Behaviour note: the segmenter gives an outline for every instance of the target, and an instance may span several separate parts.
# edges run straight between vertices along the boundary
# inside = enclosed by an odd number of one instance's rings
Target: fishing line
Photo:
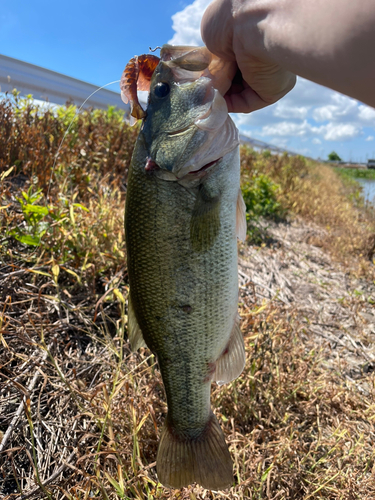
[[[104,85],[98,88],[88,96],[82,104],[76,111],[74,116],[69,124],[67,129],[61,141],[56,154],[54,160],[47,192],[46,200],[48,200],[49,192],[50,192],[51,184],[58,156],[62,146],[66,137],[69,132],[71,126],[76,117],[88,100],[96,93],[102,89],[106,87],[115,83],[120,83],[120,79],[115,81],[111,82]]]

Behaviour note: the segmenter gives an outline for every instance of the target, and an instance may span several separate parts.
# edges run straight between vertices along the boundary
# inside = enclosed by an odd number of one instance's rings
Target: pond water
[[[355,180],[360,184],[362,185],[363,189],[363,194],[366,200],[370,202],[375,203],[375,179],[366,179],[356,178]]]

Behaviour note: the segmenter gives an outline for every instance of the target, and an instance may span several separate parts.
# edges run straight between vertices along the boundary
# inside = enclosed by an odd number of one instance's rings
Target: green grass
[[[366,179],[375,179],[375,169],[365,169],[343,168],[335,168],[334,170],[344,177],[357,179],[355,178]]]
[[[122,221],[128,167],[138,129],[129,127],[124,121],[123,113],[114,109],[77,112],[74,106],[63,106],[50,110],[42,110],[34,105],[30,98],[21,99],[16,95],[2,102],[0,108],[0,169],[3,173],[3,185],[15,189],[15,185],[21,186],[10,201],[9,193],[0,193],[2,206],[0,236],[5,239],[3,251],[15,240],[33,248],[43,249],[43,260],[80,270],[79,276],[101,277],[106,273],[115,274],[122,267],[125,254]],[[332,168],[309,161],[301,156],[273,155],[268,151],[258,153],[247,147],[243,147],[241,160],[242,188],[247,210],[249,241],[259,244],[267,239],[267,219],[276,220],[300,215],[327,228],[330,234],[325,243],[333,254],[342,260],[371,254],[371,235],[375,227],[370,216],[362,214],[363,201],[358,183],[351,182],[353,173],[375,175],[374,171],[339,169],[340,175]],[[30,251],[29,258],[38,260],[37,253]],[[62,143],[63,137],[70,123],[70,129]]]

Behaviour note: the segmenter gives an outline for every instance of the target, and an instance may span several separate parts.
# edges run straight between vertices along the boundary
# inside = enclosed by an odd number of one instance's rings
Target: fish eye
[[[163,98],[167,96],[168,95],[170,91],[170,87],[167,83],[163,82],[158,82],[160,83],[157,83],[154,89],[155,96],[159,98]]]

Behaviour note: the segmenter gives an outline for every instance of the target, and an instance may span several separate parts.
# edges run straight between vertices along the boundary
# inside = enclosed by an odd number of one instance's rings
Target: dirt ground
[[[240,284],[243,290],[248,290],[248,283],[253,284],[258,301],[267,300],[279,301],[296,311],[299,321],[304,325],[302,337],[309,348],[324,346],[327,369],[337,370],[351,380],[361,379],[357,388],[366,395],[369,389],[363,375],[375,370],[375,284],[369,280],[357,278],[339,263],[334,261],[317,245],[324,236],[324,231],[319,227],[297,219],[290,223],[276,223],[267,221],[265,225],[271,244],[267,247],[258,248],[250,246],[241,246],[239,254],[239,274]]]

